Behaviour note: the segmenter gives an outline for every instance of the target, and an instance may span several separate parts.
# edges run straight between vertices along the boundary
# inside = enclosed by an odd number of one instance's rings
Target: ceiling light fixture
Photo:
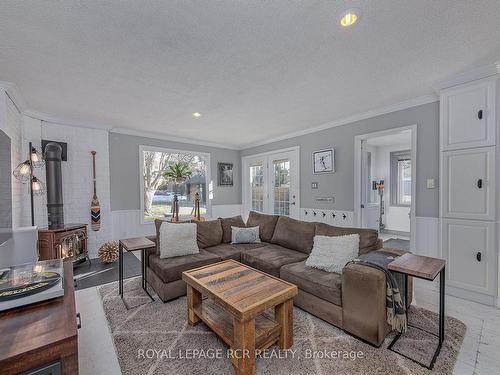
[[[192,114],[193,118],[197,119],[201,117],[201,114],[199,112],[195,112],[193,113]]]
[[[348,27],[353,25],[355,23],[360,19],[361,13],[360,9],[356,8],[352,8],[352,9],[347,10],[341,14],[340,19],[340,25],[344,27]]]

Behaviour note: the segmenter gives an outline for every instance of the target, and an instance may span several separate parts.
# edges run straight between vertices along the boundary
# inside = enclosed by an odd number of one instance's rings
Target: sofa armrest
[[[376,250],[382,249],[384,246],[384,240],[382,238],[378,238],[376,245]]]
[[[386,320],[386,285],[385,274],[381,271],[374,268],[358,264],[350,263],[344,269],[342,275],[342,302],[343,328],[348,332],[368,342],[378,346],[382,343],[387,333],[388,327]]]

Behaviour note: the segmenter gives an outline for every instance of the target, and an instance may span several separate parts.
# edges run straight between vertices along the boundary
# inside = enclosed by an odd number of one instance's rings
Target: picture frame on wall
[[[233,163],[218,162],[218,182],[219,186],[233,186],[234,182],[234,178],[233,173],[234,168]]]
[[[335,155],[333,147],[332,149],[319,150],[312,153],[313,169],[313,174],[320,174],[335,173]]]

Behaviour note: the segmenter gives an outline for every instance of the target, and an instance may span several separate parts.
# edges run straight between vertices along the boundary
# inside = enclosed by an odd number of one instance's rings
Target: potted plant
[[[179,221],[179,217],[178,192],[178,185],[179,185],[185,182],[191,177],[192,173],[190,166],[186,163],[176,163],[169,166],[166,172],[164,172],[164,177],[165,179],[174,183],[174,196],[173,200],[172,209],[173,214],[172,221],[175,222]]]

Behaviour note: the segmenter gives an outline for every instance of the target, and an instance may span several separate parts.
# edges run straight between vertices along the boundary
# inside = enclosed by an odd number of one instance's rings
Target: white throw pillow
[[[182,223],[176,224],[165,222],[160,227],[160,258],[169,258],[173,257],[199,253],[199,249],[197,243],[197,225],[194,223]]]
[[[306,266],[315,268],[329,272],[341,273],[346,264],[357,257],[359,252],[359,234],[351,234],[353,235],[337,236],[324,236],[316,235],[314,238],[313,248],[310,255],[306,261]]]
[[[231,226],[232,236],[232,244],[256,243],[260,243],[261,241],[259,235],[259,226],[247,228],[245,227],[235,227]]]

